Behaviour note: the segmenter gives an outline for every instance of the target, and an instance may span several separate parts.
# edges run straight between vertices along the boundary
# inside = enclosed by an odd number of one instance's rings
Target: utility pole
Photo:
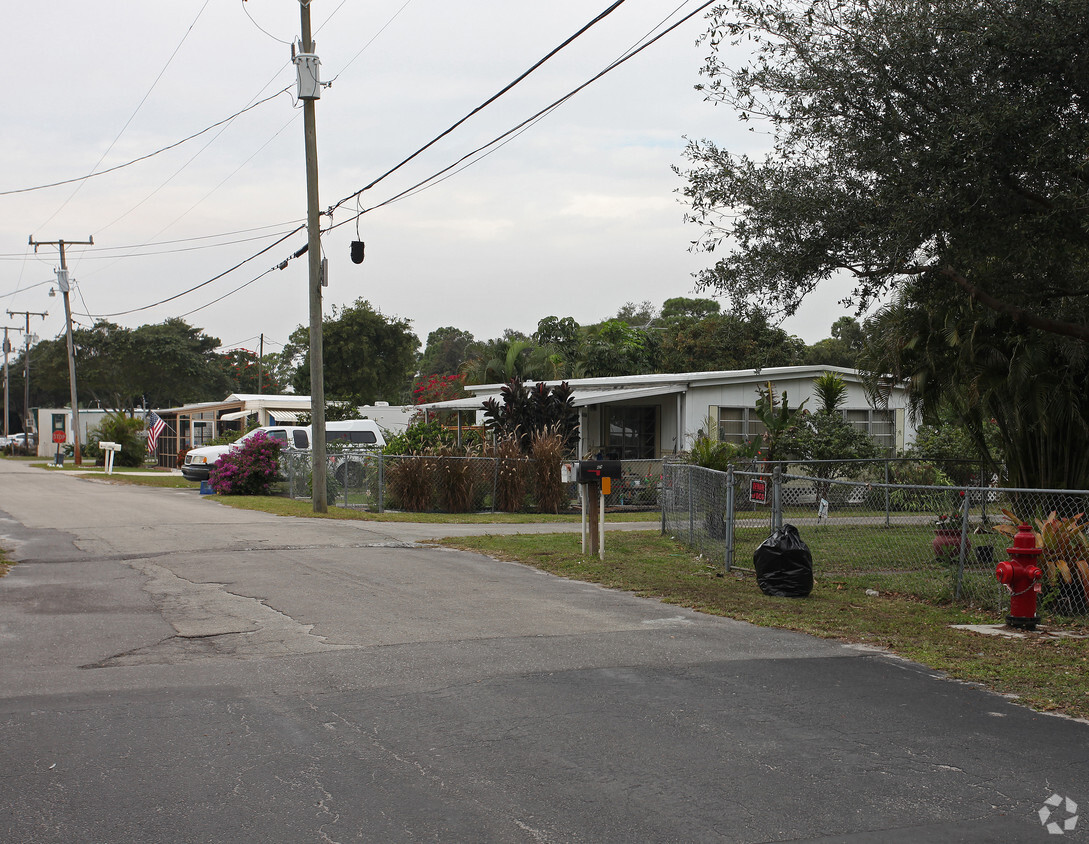
[[[258,368],[258,393],[259,395],[263,393],[263,333],[261,333],[259,343]]]
[[[25,369],[24,376],[24,402],[23,427],[29,444],[30,425],[29,398],[30,349],[32,341],[32,336],[30,332],[30,316],[40,316],[43,320],[48,316],[48,312],[13,311],[9,309],[7,312],[9,316],[23,315],[25,319],[24,339],[25,343],[24,356]]]
[[[75,353],[69,292],[70,287],[65,250],[66,241],[38,242],[30,235],[29,242],[37,253],[38,246],[49,245],[59,246],[61,269],[57,272],[58,284],[62,293],[65,308],[68,364],[70,380],[70,393],[72,417],[72,433],[74,449],[74,463],[78,468],[82,463],[75,363]],[[70,244],[93,245],[93,237],[89,237],[88,241],[69,241]]]
[[[4,333],[3,347],[4,359],[4,409],[3,434],[6,438],[10,435],[9,426],[9,370],[8,366],[11,347],[8,335],[8,331],[22,331],[22,327],[12,326],[4,326]]]
[[[319,61],[313,50],[310,13],[310,0],[299,0],[301,13],[301,53],[292,57],[297,69],[298,97],[303,103],[307,190],[308,272],[310,321],[310,360],[311,390],[312,503],[314,513],[325,513],[328,509],[326,479],[327,472],[323,364],[320,220],[315,103],[320,96]]]

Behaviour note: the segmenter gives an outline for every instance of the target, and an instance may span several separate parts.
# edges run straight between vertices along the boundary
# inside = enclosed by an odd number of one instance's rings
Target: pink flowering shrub
[[[210,472],[209,483],[216,494],[235,495],[270,495],[272,484],[280,478],[279,457],[281,442],[267,437],[263,432],[257,432],[246,441],[241,448],[232,450],[220,457]]]

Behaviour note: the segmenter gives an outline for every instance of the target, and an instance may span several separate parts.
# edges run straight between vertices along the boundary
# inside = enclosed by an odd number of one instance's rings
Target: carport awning
[[[243,410],[232,412],[222,414],[219,418],[220,421],[232,421],[242,419],[257,412],[256,410],[252,411]]]
[[[604,404],[683,393],[687,390],[687,384],[664,384],[639,388],[628,388],[587,391],[576,391],[573,395],[573,405],[579,407]],[[480,396],[441,402],[419,405],[419,409],[438,410],[468,410],[477,411],[482,409],[483,400],[491,396]],[[499,401],[499,395],[493,396]]]
[[[682,393],[688,389],[686,384],[669,384],[642,388],[619,389],[579,392],[574,393],[574,405],[578,407],[605,404]]]

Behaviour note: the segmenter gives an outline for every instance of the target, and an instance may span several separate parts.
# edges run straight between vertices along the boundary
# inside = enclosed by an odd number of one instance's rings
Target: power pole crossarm
[[[65,249],[66,243],[70,245],[93,245],[93,237],[89,237],[87,241],[35,241],[31,235],[28,243],[33,246],[36,252],[40,245],[59,246],[61,267],[57,274],[65,308],[68,363],[70,380],[72,423],[72,434],[74,450],[74,463],[78,468],[82,462],[75,362],[75,352],[69,291],[70,287]]]

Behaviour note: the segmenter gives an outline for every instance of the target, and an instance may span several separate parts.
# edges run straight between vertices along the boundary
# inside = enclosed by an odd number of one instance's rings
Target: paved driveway
[[[1082,825],[1060,838],[1048,835],[1036,812],[1053,793],[1089,808],[1089,726],[1029,711],[977,688],[944,680],[918,666],[870,651],[712,617],[483,557],[413,543],[446,527],[285,519],[226,508],[193,492],[104,485],[0,460],[0,541],[20,562],[0,583],[0,842],[269,842],[1046,841],[1083,839]],[[1069,820],[1063,802],[1048,820]]]

